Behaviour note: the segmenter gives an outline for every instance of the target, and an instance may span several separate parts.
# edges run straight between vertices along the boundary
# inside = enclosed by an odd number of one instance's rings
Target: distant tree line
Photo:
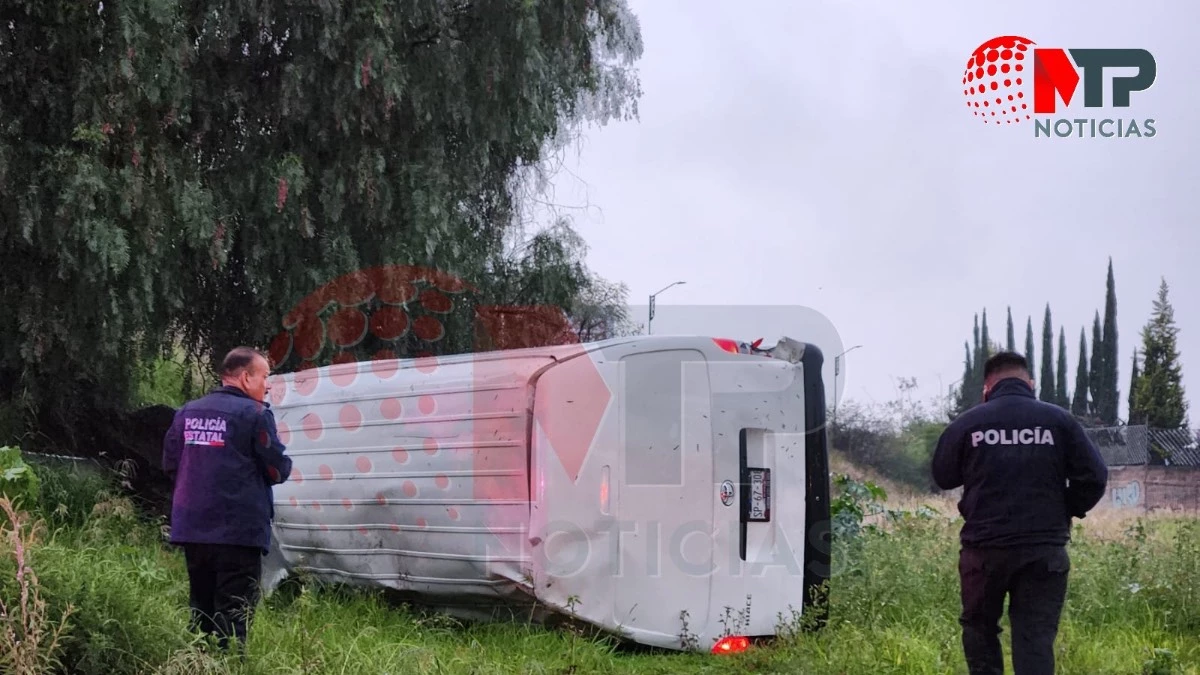
[[[1118,414],[1120,398],[1117,304],[1113,266],[1109,258],[1103,319],[1097,310],[1093,321],[1090,359],[1086,330],[1081,327],[1073,388],[1068,381],[1069,369],[1065,328],[1058,327],[1056,352],[1051,307],[1046,304],[1042,325],[1040,362],[1036,357],[1032,317],[1027,317],[1024,353],[1034,374],[1039,399],[1065,408],[1087,426],[1115,426],[1123,423]],[[1133,351],[1127,401],[1129,410],[1127,423],[1148,425],[1161,428],[1181,428],[1189,424],[1178,349],[1174,310],[1168,298],[1168,284],[1163,278],[1149,319],[1141,333],[1142,345]],[[983,389],[983,367],[989,357],[1001,350],[1017,351],[1012,313],[1008,307],[1005,345],[1001,347],[990,339],[986,308],[975,319],[973,342],[966,342],[963,376],[950,410],[951,419],[981,401]]]

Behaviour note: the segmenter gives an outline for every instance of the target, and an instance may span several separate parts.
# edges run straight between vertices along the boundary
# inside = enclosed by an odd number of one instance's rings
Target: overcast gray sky
[[[961,377],[964,340],[970,340],[973,314],[987,308],[992,336],[1003,343],[1006,306],[1011,306],[1022,349],[1026,317],[1032,314],[1039,361],[1043,310],[1049,301],[1055,328],[1066,328],[1069,370],[1073,384],[1080,332],[1103,307],[1107,258],[1113,257],[1118,299],[1122,415],[1132,356],[1162,276],[1169,282],[1179,327],[1185,382],[1189,392],[1200,392],[1200,275],[1192,268],[1196,247],[1198,61],[1191,34],[1200,23],[1200,5],[1160,0],[1131,5],[1110,0],[1017,1],[976,5],[955,0],[927,0],[921,3],[688,0],[629,0],[643,28],[641,119],[593,129],[556,178],[554,201],[588,209],[570,212],[590,246],[589,263],[600,275],[627,282],[641,322],[647,295],[678,279],[687,281],[660,296],[655,333],[672,327],[673,305],[802,305],[829,318],[844,346],[865,345],[847,356],[845,396],[882,402],[895,397],[894,377],[917,377],[922,399],[935,395]],[[1084,110],[1077,101],[1065,116],[1154,118],[1156,138],[1034,139],[1032,127],[988,127],[967,112],[961,84],[966,59],[986,39],[1015,33],[1048,47],[1146,48],[1157,58],[1157,79],[1150,91],[1134,93],[1131,109]]]

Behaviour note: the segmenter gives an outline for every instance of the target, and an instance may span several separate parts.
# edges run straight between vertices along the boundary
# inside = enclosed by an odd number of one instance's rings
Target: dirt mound
[[[884,504],[889,508],[905,510],[914,510],[922,508],[931,509],[951,518],[957,514],[957,501],[961,493],[961,488],[956,490],[931,492],[919,490],[904,483],[896,481],[869,467],[864,467],[852,461],[840,450],[830,450],[830,471],[834,474],[844,474],[855,480],[870,482],[882,488],[888,494]]]

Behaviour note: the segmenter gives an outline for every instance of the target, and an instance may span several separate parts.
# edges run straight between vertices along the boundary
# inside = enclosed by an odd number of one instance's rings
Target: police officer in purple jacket
[[[242,646],[259,596],[262,562],[270,544],[270,524],[274,513],[272,486],[286,481],[293,465],[278,437],[273,413],[266,402],[269,362],[261,352],[245,347],[233,348],[224,359],[220,371],[222,386],[201,398],[188,402],[178,411],[164,439],[163,469],[174,482],[170,542],[183,548],[188,572],[193,629],[216,636],[223,650],[232,636]]]
[[[932,475],[941,489],[963,488],[959,509],[963,517],[959,563],[962,607],[962,644],[971,675],[1002,675],[1004,671],[999,624],[1007,595],[1012,632],[1012,656],[1015,675],[1052,675],[1055,668],[1054,644],[1067,590],[1070,563],[1067,550],[1072,518],[1083,518],[1105,494],[1108,474],[1105,462],[1078,422],[1063,408],[1036,399],[1027,359],[1018,353],[1002,352],[988,359],[984,367],[984,401],[957,417],[941,435],[932,462]]]

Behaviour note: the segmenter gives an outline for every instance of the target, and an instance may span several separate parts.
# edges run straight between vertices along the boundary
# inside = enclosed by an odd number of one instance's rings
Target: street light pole
[[[953,412],[955,408],[954,393],[954,387],[963,382],[963,378],[960,378],[947,387],[947,407],[946,412],[948,417],[953,416]]]
[[[652,322],[655,312],[655,302],[656,296],[676,285],[685,284],[687,281],[677,281],[672,283],[655,293],[649,296],[648,319],[647,328],[648,334],[652,334]]]
[[[952,399],[953,395],[954,387],[959,384],[963,382],[963,378],[959,378],[959,379],[950,384],[947,388],[947,395],[948,399]]]
[[[845,350],[834,358],[834,390],[833,413],[833,425],[836,425],[836,419],[838,404],[838,376],[840,373],[840,367],[841,357],[856,349],[862,347],[861,343]]]

